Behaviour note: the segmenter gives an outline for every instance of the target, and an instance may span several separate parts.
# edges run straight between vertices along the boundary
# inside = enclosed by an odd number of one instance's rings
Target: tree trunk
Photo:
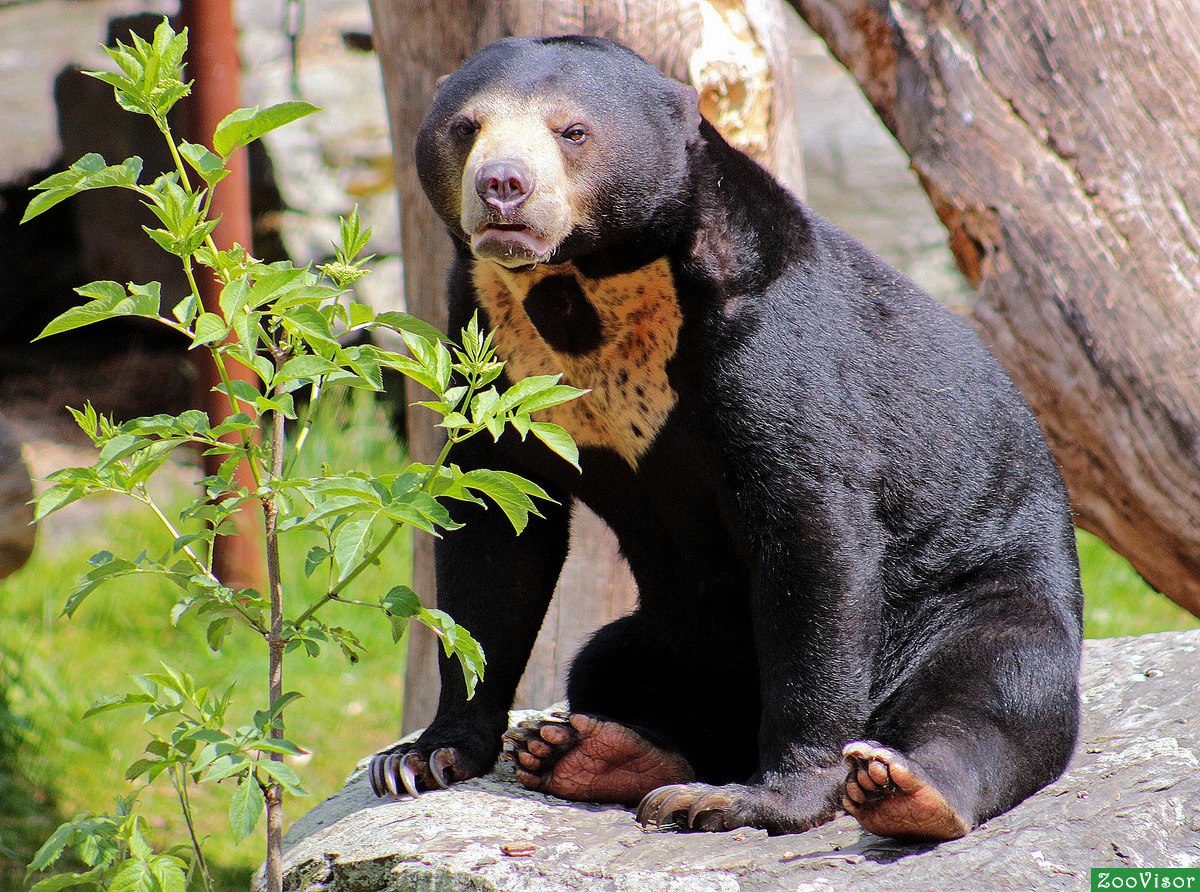
[[[581,32],[616,39],[632,47],[670,75],[698,86],[705,115],[732,141],[764,163],[796,191],[802,190],[800,145],[796,129],[794,44],[799,38],[799,21],[781,0],[628,0],[622,3],[528,0],[452,0],[435,4],[410,0],[371,0],[376,48],[381,58],[393,140],[396,183],[400,199],[406,300],[410,311],[445,328],[445,273],[451,262],[451,241],[420,191],[412,153],[416,133],[433,96],[437,78],[454,70],[473,51],[502,37]],[[572,525],[571,555],[517,697],[518,705],[543,705],[562,696],[566,669],[579,644],[598,626],[634,607],[635,588],[609,530],[587,510],[577,506]],[[411,638],[404,716],[405,730],[421,727],[432,717],[438,690],[432,637],[418,632]],[[414,458],[430,461],[440,446],[429,419],[418,410],[411,412],[410,443]],[[414,588],[426,598],[434,591],[431,539],[420,535],[414,545]],[[423,398],[410,390],[409,400]]]
[[[1123,553],[1152,585],[1192,612],[1200,614],[1200,63],[1200,17],[1186,0],[1132,0],[1116,3],[1053,0],[1001,2],[923,0],[791,0],[855,78],[904,149],[945,225],[958,263],[977,290],[972,309],[973,322],[1033,404],[1067,479],[1078,521]]]

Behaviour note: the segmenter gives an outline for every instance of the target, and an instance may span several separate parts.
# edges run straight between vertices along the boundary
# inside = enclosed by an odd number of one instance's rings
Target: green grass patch
[[[1077,530],[1077,539],[1081,568],[1081,576],[1085,597],[1085,636],[1091,638],[1137,635],[1151,632],[1200,628],[1199,619],[1150,587],[1124,558],[1097,537],[1082,530]]]
[[[81,713],[100,695],[132,689],[128,674],[159,671],[159,659],[192,674],[198,681],[220,688],[236,682],[238,708],[231,712],[231,724],[243,724],[266,703],[266,643],[249,631],[232,632],[219,655],[206,647],[203,625],[186,617],[173,629],[168,618],[178,590],[140,580],[114,582],[91,596],[71,621],[57,616],[90,555],[105,548],[118,555],[135,555],[143,548],[165,548],[170,541],[149,511],[136,506],[95,514],[95,525],[69,537],[44,536],[28,566],[0,585],[0,641],[7,642],[12,717],[24,738],[23,753],[0,787],[0,888],[21,888],[8,882],[28,857],[53,828],[52,811],[61,816],[112,809],[115,798],[129,790],[123,771],[140,756],[147,740],[135,708],[81,720]],[[404,656],[378,611],[333,604],[321,611],[326,620],[353,630],[368,652],[352,665],[333,647],[314,660],[299,650],[287,655],[284,690],[299,690],[306,696],[288,708],[287,736],[313,752],[294,764],[314,796],[288,799],[286,818],[292,821],[342,784],[357,760],[398,737]],[[365,394],[322,411],[308,440],[306,461],[316,470],[325,461],[338,470],[362,469],[382,473],[400,467],[404,459],[381,409]],[[203,784],[192,792],[202,834],[211,837],[206,850],[223,889],[244,891],[264,855],[259,833],[240,845],[234,844],[227,817],[232,784]],[[293,615],[321,592],[322,579],[303,577],[304,556],[316,540],[297,533],[284,541],[283,569]],[[174,796],[164,776],[142,795],[143,811],[162,844],[187,839]],[[377,569],[364,575],[358,592],[371,594],[412,578],[409,539],[399,536]],[[177,493],[180,505],[192,497],[191,490]],[[25,802],[42,803],[22,811]],[[15,832],[28,825],[33,833]]]

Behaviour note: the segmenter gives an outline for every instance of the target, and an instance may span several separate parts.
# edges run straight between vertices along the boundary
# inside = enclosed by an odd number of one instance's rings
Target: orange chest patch
[[[510,380],[534,375],[563,374],[563,383],[592,391],[580,399],[536,413],[534,418],[564,427],[579,445],[612,449],[634,468],[658,435],[678,398],[667,377],[666,365],[676,351],[682,318],[669,264],[663,257],[635,271],[598,279],[585,278],[570,264],[538,266],[528,271],[513,271],[489,262],[477,261],[472,272],[477,295],[490,320],[498,357],[505,361]]]

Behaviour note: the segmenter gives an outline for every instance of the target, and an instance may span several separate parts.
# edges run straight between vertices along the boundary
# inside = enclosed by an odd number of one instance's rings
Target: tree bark
[[[437,78],[454,70],[472,51],[503,37],[582,32],[625,42],[670,75],[698,86],[704,112],[733,142],[759,159],[798,192],[802,189],[800,144],[796,131],[794,44],[799,38],[799,20],[780,0],[627,0],[623,3],[529,0],[452,0],[435,4],[413,0],[371,0],[375,45],[381,58],[392,132],[396,184],[400,197],[405,293],[409,311],[445,328],[445,273],[451,262],[451,242],[420,191],[412,154],[414,138],[433,96]],[[599,625],[634,608],[635,588],[610,532],[600,520],[580,506],[573,517],[571,555],[517,697],[518,705],[543,705],[563,696],[566,669],[579,644]],[[406,731],[423,726],[433,715],[438,689],[435,667],[436,641],[421,632],[411,636],[403,723]],[[436,434],[418,408],[411,413],[410,445],[414,458],[429,461],[440,447]],[[420,535],[414,543],[414,588],[426,598],[434,591],[431,539]],[[409,400],[422,398],[410,389]]]
[[[1120,551],[1153,586],[1193,613],[1200,614],[1200,113],[1200,16],[1187,0],[1131,0],[1117,4],[1051,0],[992,3],[982,0],[791,0],[855,78],[908,155],[944,224],[958,264],[977,290],[971,314],[977,329],[1013,375],[1039,416],[1068,482],[1078,522]]]

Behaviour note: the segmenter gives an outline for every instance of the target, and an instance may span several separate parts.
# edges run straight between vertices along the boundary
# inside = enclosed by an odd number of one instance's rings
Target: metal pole
[[[237,47],[237,35],[231,0],[183,0],[183,20],[189,30],[188,75],[194,80],[193,93],[186,106],[190,111],[190,132],[193,139],[209,146],[217,124],[240,105],[239,89],[240,63]],[[223,583],[235,589],[252,587],[265,592],[265,574],[259,516],[245,508],[235,516],[236,533],[215,540],[214,571]],[[247,150],[239,149],[228,161],[231,172],[213,193],[212,214],[222,219],[212,235],[219,249],[228,249],[236,242],[250,251],[252,246]],[[216,369],[206,351],[196,351],[202,355],[199,382],[201,404],[214,419],[224,418],[230,410],[227,398],[211,389],[220,380]],[[203,304],[209,312],[219,313],[220,285],[212,275],[202,275],[199,282]],[[252,371],[238,363],[229,363],[229,376],[258,384]],[[236,482],[254,489],[249,470],[244,464],[237,469]],[[220,457],[205,458],[206,472],[212,474],[219,467]]]

